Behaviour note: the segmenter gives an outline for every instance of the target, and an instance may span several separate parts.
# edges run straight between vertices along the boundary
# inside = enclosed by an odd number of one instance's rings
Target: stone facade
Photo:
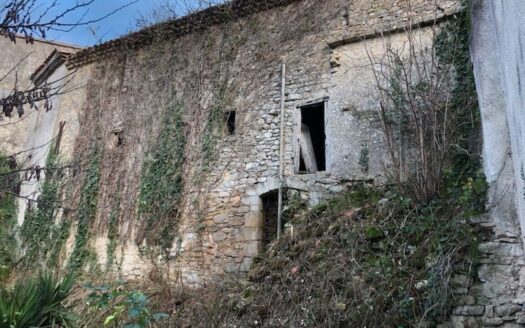
[[[283,161],[283,188],[297,192],[313,206],[359,181],[384,182],[387,162],[377,115],[378,102],[371,86],[375,84],[367,52],[381,58],[387,44],[402,48],[407,37],[399,31],[406,27],[431,25],[460,9],[457,1],[440,1],[439,6],[423,1],[413,1],[410,8],[404,0],[386,4],[379,1],[331,1],[284,1],[281,7],[245,16],[217,25],[212,24],[199,33],[188,33],[133,50],[127,48],[134,37],[80,52],[65,64],[90,71],[86,90],[87,100],[79,109],[79,132],[73,157],[89,158],[88,145],[98,139],[104,146],[100,173],[104,183],[100,185],[99,209],[94,226],[99,227],[92,245],[102,267],[107,259],[105,237],[109,213],[116,194],[122,195],[119,207],[120,242],[114,268],[130,276],[144,276],[152,265],[134,241],[143,228],[137,217],[137,204],[142,164],[151,140],[160,128],[160,117],[164,107],[175,99],[184,104],[187,145],[184,172],[186,182],[177,233],[167,266],[186,282],[197,283],[213,276],[246,272],[263,246],[264,216],[264,197],[279,189],[281,118],[281,101],[284,100]],[[298,172],[300,151],[297,139],[301,132],[301,109],[318,105],[324,109],[323,126],[326,135],[325,152],[326,170],[303,175]],[[222,104],[224,112],[235,110],[235,134],[223,136],[217,143],[218,152],[201,183],[192,183],[200,174],[201,150],[203,139],[203,124],[215,102],[223,101],[217,95],[217,87],[227,89],[228,103]],[[123,138],[122,145],[115,147],[109,142],[117,129]],[[360,162],[364,148],[368,151],[366,170]],[[286,66],[284,96],[282,100],[283,62]],[[428,31],[421,29],[422,39],[431,42]],[[85,60],[83,56],[96,56],[97,60]],[[380,32],[386,33],[385,38],[377,38]]]

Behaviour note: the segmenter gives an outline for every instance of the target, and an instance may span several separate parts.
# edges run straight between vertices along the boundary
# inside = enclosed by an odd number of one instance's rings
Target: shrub
[[[21,279],[16,282],[12,288],[0,288],[0,328],[17,328],[40,327],[72,327],[75,317],[63,303],[70,293],[74,283],[74,276],[68,276],[62,279],[50,273],[41,273],[38,277],[29,279]]]
[[[476,157],[478,150],[469,145],[468,141],[479,129],[479,114],[471,64],[469,60],[467,13],[462,12],[443,25],[434,27],[430,41],[431,45],[426,44],[424,32],[407,30],[407,41],[403,47],[397,48],[387,45],[385,57],[379,59],[369,56],[372,63],[379,62],[378,69],[374,71],[380,98],[379,114],[391,163],[390,175],[403,193],[417,203],[425,202],[436,196],[446,171],[452,166],[458,163],[458,155]]]
[[[174,312],[170,322],[175,327],[385,327],[389,328],[434,326],[447,320],[456,299],[449,283],[454,274],[474,276],[477,259],[477,230],[464,219],[484,209],[476,206],[477,195],[466,193],[463,198],[439,198],[415,207],[394,189],[384,189],[362,186],[350,192],[342,194],[323,205],[308,211],[300,210],[289,221],[294,227],[294,234],[285,234],[270,245],[266,253],[258,258],[250,273],[248,282],[224,283],[176,296],[173,300],[160,299],[151,306],[155,309]],[[458,192],[464,189],[465,185],[457,185]]]
[[[115,286],[106,285],[96,286],[89,284],[83,286],[90,292],[86,300],[88,305],[96,310],[97,314],[103,314],[104,318],[103,327],[109,327],[140,328],[150,327],[153,322],[159,321],[168,317],[166,313],[151,313],[149,306],[149,299],[142,291],[126,289],[126,284],[122,282],[118,282]]]

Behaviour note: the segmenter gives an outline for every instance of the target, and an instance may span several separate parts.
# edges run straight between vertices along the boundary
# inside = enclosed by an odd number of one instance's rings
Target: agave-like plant
[[[66,328],[71,326],[75,319],[74,315],[63,303],[70,293],[74,284],[74,276],[70,275],[61,279],[47,271],[38,275],[38,277],[17,281],[12,288],[0,288],[0,328],[57,328],[62,327]]]

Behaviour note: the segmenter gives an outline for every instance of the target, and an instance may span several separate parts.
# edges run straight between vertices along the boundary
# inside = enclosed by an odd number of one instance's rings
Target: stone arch
[[[254,190],[255,194],[259,197],[272,191],[273,190],[278,190],[279,186],[279,179],[277,178],[268,178],[266,182],[264,183],[255,185]]]
[[[264,235],[265,225],[265,198],[268,202],[268,197],[278,192],[279,186],[279,179],[276,177],[270,177],[263,183],[256,184],[251,188],[247,190],[245,196],[241,199],[242,204],[250,207],[249,212],[245,214],[245,223],[241,230],[242,234],[238,239],[244,243],[244,255],[250,259],[260,253],[264,246],[265,239]],[[285,182],[285,188],[297,190],[308,193],[309,191],[304,181],[288,177]]]
[[[249,263],[251,264],[251,259],[259,254],[263,247],[264,217],[264,209],[263,198],[273,192],[277,192],[279,186],[279,182],[278,178],[268,178],[265,183],[256,184],[251,188],[247,190],[245,195],[241,200],[242,204],[249,206],[250,210],[245,215],[245,222],[244,227],[241,227],[241,235],[238,241],[244,242],[244,256],[247,257]]]

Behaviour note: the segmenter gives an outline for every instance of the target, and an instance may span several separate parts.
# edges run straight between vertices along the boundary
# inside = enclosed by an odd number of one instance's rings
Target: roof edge
[[[159,34],[162,39],[173,38],[178,38],[196,32],[201,31],[213,26],[237,20],[261,12],[267,11],[274,8],[283,7],[302,0],[233,0],[223,4],[209,7],[203,10],[195,12],[177,19],[157,24],[107,42],[89,48],[85,48],[69,58],[66,64],[70,69],[82,66],[105,58],[119,49],[124,47],[134,49],[141,48],[151,44],[153,40],[158,41]]]
[[[69,48],[77,50],[84,49],[86,48],[78,45],[75,45],[64,42],[53,40],[49,40],[38,37],[32,37],[32,38],[34,42],[48,44],[56,46]],[[16,34],[15,37],[16,39],[20,39],[27,43],[29,42],[27,42],[29,38],[25,36],[20,34]],[[6,37],[7,39],[7,35],[0,33],[0,37]]]
[[[30,76],[30,80],[37,86],[41,84],[49,78],[55,71],[59,67],[66,62],[67,58],[73,54],[74,52],[62,49],[54,49],[50,55],[45,59],[44,63],[37,68]]]

